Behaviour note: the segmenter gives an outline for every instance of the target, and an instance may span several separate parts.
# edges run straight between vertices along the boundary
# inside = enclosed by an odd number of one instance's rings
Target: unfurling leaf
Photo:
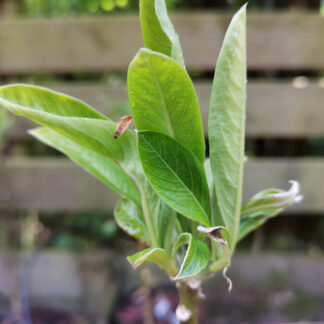
[[[210,157],[211,167],[217,204],[224,223],[230,234],[229,245],[232,253],[234,250],[238,235],[239,228],[242,188],[243,163],[244,155],[245,113],[246,91],[246,8],[244,5],[236,14],[233,18],[227,31],[219,56],[216,67],[210,104],[210,109],[208,125],[208,129],[210,148]]]
[[[265,222],[269,218],[273,217],[279,214],[283,209],[288,207],[293,204],[302,201],[303,197],[300,193],[300,184],[296,181],[290,181],[292,187],[287,191],[276,189],[268,189],[261,192],[252,197],[251,200],[242,207],[241,212],[240,231],[239,229],[238,241],[254,230]]]
[[[203,242],[195,238],[189,233],[182,233],[178,238],[176,242],[173,247],[172,254],[173,258],[175,257],[178,250],[180,246],[184,245],[188,245],[185,255],[180,268],[179,272],[174,279],[175,280],[183,279],[189,277],[199,274],[207,265],[210,257],[210,252],[208,246]]]
[[[210,227],[210,218],[209,195],[207,182],[203,166],[193,154],[183,146],[170,137],[156,132],[147,131],[145,132],[138,132],[138,148],[140,158],[144,172],[155,190],[166,204],[183,215],[189,218]]]
[[[148,248],[133,255],[128,257],[127,259],[135,269],[145,262],[152,262],[156,264],[162,269],[168,272],[170,276],[174,276],[177,272],[178,270],[176,266],[174,264],[170,257],[166,252],[166,251],[160,248]]]
[[[126,117],[122,117],[120,122],[117,125],[116,130],[114,135],[114,139],[118,139],[119,137],[120,136],[127,130],[131,123],[133,118],[132,116],[124,116]]]

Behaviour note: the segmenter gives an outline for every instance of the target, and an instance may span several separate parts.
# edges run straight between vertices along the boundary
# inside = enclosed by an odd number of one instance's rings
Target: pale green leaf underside
[[[167,13],[167,9],[165,4],[165,0],[140,0],[140,15],[143,38],[145,47],[157,52],[159,52],[171,57],[179,63],[184,68],[184,62],[178,36],[175,31]]]
[[[231,23],[227,31],[219,57],[217,62],[210,105],[209,121],[208,126],[210,149],[211,168],[213,176],[216,199],[224,222],[230,233],[230,247],[233,252],[239,229],[242,186],[244,147],[245,115],[246,89],[246,7],[244,6],[233,18]]]
[[[148,248],[133,255],[128,257],[127,259],[135,269],[145,262],[152,262],[156,264],[162,269],[166,271],[172,276],[174,276],[178,271],[177,267],[175,266],[170,257],[166,252],[166,251],[160,248]]]
[[[128,89],[135,126],[137,130],[149,130],[168,135],[176,140],[192,152],[202,162],[204,161],[205,151],[205,142],[201,116],[197,97],[192,83],[186,71],[174,60],[162,54],[151,51],[143,48],[136,56],[129,67],[128,74]]]
[[[13,86],[0,87],[0,106],[17,115],[21,115],[28,118],[41,125],[52,129],[67,137],[78,144],[105,156],[113,160],[119,164],[129,173],[135,175],[140,169],[138,157],[136,150],[136,143],[135,134],[130,131],[126,131],[117,141],[113,138],[116,127],[116,123],[92,109],[85,104],[75,99],[56,92],[33,86],[19,85],[11,85]]]
[[[150,242],[147,236],[145,222],[143,216],[133,202],[127,199],[123,198],[118,201],[114,211],[114,216],[117,223],[122,229],[130,235],[138,239],[140,239],[150,244]]]
[[[210,218],[209,195],[207,182],[205,173],[202,165],[191,152],[170,137],[162,134],[149,131],[138,133],[138,147],[140,159],[145,173],[153,187],[163,200],[172,208],[183,215],[189,218],[210,227]]]
[[[173,258],[174,258],[179,247],[185,244],[188,245],[181,267],[177,275],[174,279],[175,280],[183,279],[192,276],[199,274],[207,265],[209,261],[210,256],[210,252],[208,246],[203,242],[194,238],[190,233],[182,233],[178,238],[173,248],[172,254]]]
[[[139,193],[135,185],[129,176],[114,162],[108,158],[84,147],[76,143],[64,136],[48,128],[38,128],[30,131],[30,134],[42,142],[52,147],[57,149],[66,155],[72,160],[78,164],[98,179],[110,187],[121,195],[130,199],[139,206],[141,205]]]

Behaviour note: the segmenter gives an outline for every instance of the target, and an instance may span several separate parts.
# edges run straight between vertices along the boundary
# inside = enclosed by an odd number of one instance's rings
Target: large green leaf
[[[148,248],[133,255],[128,257],[127,259],[135,269],[145,262],[152,262],[156,264],[162,269],[166,271],[172,276],[177,275],[175,274],[179,271],[175,265],[170,257],[166,252],[166,251],[160,248]]]
[[[211,168],[212,172],[217,203],[224,222],[230,233],[230,247],[233,252],[239,229],[242,188],[244,150],[245,118],[246,86],[246,8],[244,5],[233,18],[231,23],[227,31],[219,57],[217,62],[210,105],[209,121],[208,126],[209,135]]]
[[[192,83],[186,71],[174,60],[166,56],[143,48],[136,56],[129,67],[128,76],[128,86],[129,94],[135,126],[139,130],[149,130],[165,134],[175,139],[181,144],[194,153],[199,160],[203,163],[205,152],[205,145],[203,127],[197,97]]]
[[[143,215],[140,212],[133,202],[127,199],[123,198],[119,200],[115,208],[114,213],[115,219],[118,225],[126,232],[130,235],[138,239],[140,239],[150,244],[151,244],[150,240],[147,235],[146,231],[146,227]]]
[[[129,173],[136,174],[140,169],[136,146],[135,134],[131,131],[127,131],[115,141],[114,136],[117,124],[92,109],[85,104],[75,99],[65,95],[38,87],[23,85],[12,85],[10,86],[0,87],[0,106],[10,111],[15,114],[24,116],[43,126],[50,128],[69,138],[80,145],[112,159],[119,164]]]
[[[172,208],[183,215],[189,218],[210,227],[210,218],[209,195],[206,177],[203,166],[192,153],[169,136],[154,132],[148,131],[138,132],[138,148],[141,162],[145,173],[153,187],[164,201]]]
[[[30,131],[30,134],[44,143],[57,149],[66,155],[72,160],[81,166],[94,176],[123,196],[128,198],[139,206],[141,205],[139,193],[135,185],[131,179],[115,162],[104,156],[77,144],[66,137],[48,128],[37,128]]]
[[[144,42],[144,46],[154,51],[159,52],[171,57],[184,67],[184,62],[181,48],[178,37],[168,16],[165,0],[140,0],[140,13],[142,30]]]
[[[207,265],[210,257],[210,252],[208,246],[203,242],[195,238],[189,233],[182,233],[178,238],[176,242],[173,247],[172,255],[174,259],[180,246],[184,245],[188,245],[181,267],[176,277],[174,278],[175,280],[182,279],[199,274]]]

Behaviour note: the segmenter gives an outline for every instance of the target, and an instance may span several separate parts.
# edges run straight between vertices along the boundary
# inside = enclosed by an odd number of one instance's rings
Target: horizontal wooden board
[[[324,92],[324,88],[315,82],[301,89],[294,86],[292,82],[257,82],[255,81],[248,84],[247,117],[247,137],[279,137],[284,138],[289,137],[293,138],[299,137],[324,136],[324,116],[323,112]],[[79,98],[117,121],[121,115],[126,113],[117,109],[113,103],[121,103],[125,105],[127,102],[127,89],[123,86],[87,85],[74,85],[69,84],[53,85],[47,85],[52,89],[63,92]],[[211,91],[211,82],[197,82],[195,85],[197,90],[204,122],[205,130],[207,130],[207,124],[209,100]],[[28,136],[26,130],[35,126],[31,122],[19,116],[9,134],[9,139],[18,140],[24,139]]]
[[[37,159],[27,158],[15,159],[11,158],[3,162],[0,177],[0,209],[12,208],[26,210],[61,211],[106,210],[111,212],[118,196],[77,166],[63,158],[49,158]],[[257,159],[249,161],[246,165],[244,179],[244,201],[263,189],[273,187],[289,189],[288,180],[293,179],[300,181],[305,200],[301,203],[289,209],[289,212],[298,214],[309,213],[324,213],[324,203],[322,190],[324,175],[324,159]]]
[[[123,15],[103,18],[39,19],[1,20],[0,25],[0,73],[7,74],[18,74],[42,72],[53,72],[57,73],[83,71],[125,71],[132,58],[142,45],[138,16]],[[257,70],[270,69],[298,70],[309,69],[324,69],[324,44],[323,39],[324,19],[315,13],[252,13],[248,15],[248,68]],[[172,16],[176,29],[179,34],[188,68],[196,70],[213,70],[224,35],[232,15],[228,13],[201,12],[199,13],[185,13]]]

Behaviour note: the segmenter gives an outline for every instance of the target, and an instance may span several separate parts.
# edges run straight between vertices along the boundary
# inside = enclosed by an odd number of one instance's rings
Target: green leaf
[[[47,145],[48,145],[57,149],[69,157],[73,161],[78,164],[98,179],[110,187],[123,196],[128,198],[134,202],[137,206],[141,206],[139,193],[135,185],[129,176],[114,162],[108,158],[84,147],[76,143],[64,136],[48,128],[37,128],[28,132],[36,138]]]
[[[11,85],[0,87],[0,104],[4,106],[4,108],[9,110],[18,115],[24,115],[25,110],[32,109],[36,110],[40,112],[45,112],[51,114],[53,113],[62,117],[81,117],[108,120],[109,118],[101,114],[83,102],[67,95],[44,88],[31,85],[19,84],[15,84]]]
[[[210,227],[210,218],[209,195],[207,182],[203,166],[191,152],[170,137],[159,133],[148,131],[138,133],[138,148],[140,158],[145,174],[160,197],[172,208],[183,215],[189,218]]]
[[[145,130],[149,130],[168,135],[176,140],[196,155],[199,160],[203,163],[205,154],[205,145],[203,127],[197,97],[192,83],[188,75],[178,63],[172,59],[166,56],[143,48],[136,56],[130,66],[128,72],[128,87],[133,116],[136,129],[140,131]]]
[[[244,147],[245,119],[246,85],[246,5],[239,10],[233,18],[231,23],[227,31],[219,57],[217,62],[210,105],[209,121],[208,126],[209,132],[210,154],[211,168],[212,172],[217,203],[224,222],[230,233],[230,248],[233,253],[238,235],[239,227],[242,189]]]
[[[173,58],[175,60],[184,68],[184,62],[178,36],[175,31],[173,26],[168,16],[165,0],[140,0],[140,12],[141,24],[144,42],[144,46],[154,51],[159,52]]]
[[[114,213],[115,219],[118,225],[126,232],[130,235],[138,239],[140,239],[150,244],[150,241],[147,236],[145,222],[143,216],[139,211],[133,202],[124,198],[119,200],[115,208]]]
[[[174,280],[184,279],[185,278],[199,274],[207,265],[209,261],[210,256],[210,252],[208,246],[203,242],[195,238],[189,233],[182,233],[178,238],[173,248],[172,253],[172,257],[175,258],[178,248],[186,243],[188,246],[180,269]]]
[[[148,248],[133,255],[128,257],[127,260],[130,262],[134,269],[135,269],[145,262],[152,262],[156,264],[162,269],[166,271],[172,276],[174,276],[178,271],[177,267],[175,266],[170,257],[166,252],[166,251],[160,248]]]
[[[277,215],[287,207],[295,203],[299,203],[303,198],[303,196],[299,194],[300,187],[298,182],[294,181],[290,181],[292,185],[290,189],[286,191],[278,189],[268,189],[261,192],[252,197],[250,201],[243,206],[241,210],[241,217],[239,233],[238,237],[238,241],[239,241],[252,231],[264,223],[268,218],[273,217]]]
[[[43,126],[50,128],[67,137],[78,144],[94,151],[111,159],[119,164],[129,173],[134,175],[140,171],[140,166],[136,149],[136,141],[134,132],[128,130],[116,140],[113,138],[116,127],[115,123],[80,101],[65,95],[38,87],[23,85],[12,85],[10,86],[0,87],[0,106],[15,114],[24,116]]]

